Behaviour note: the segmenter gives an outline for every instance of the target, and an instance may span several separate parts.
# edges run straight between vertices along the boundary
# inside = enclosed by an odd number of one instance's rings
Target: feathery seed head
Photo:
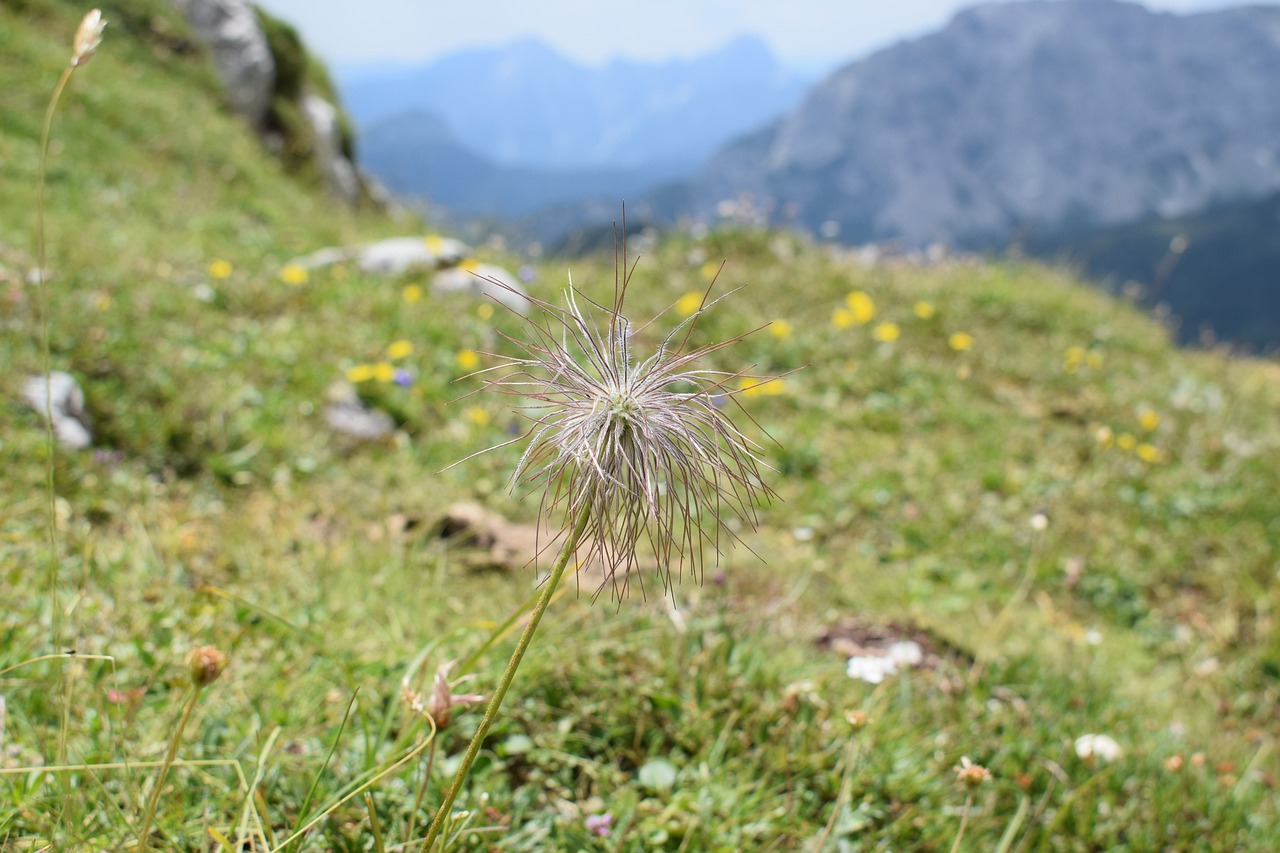
[[[100,10],[95,8],[85,15],[76,31],[73,42],[73,55],[70,63],[74,68],[82,65],[90,59],[100,44],[106,24],[102,19]]]
[[[739,430],[724,411],[724,402],[741,391],[729,385],[743,375],[698,366],[699,359],[736,343],[742,337],[694,348],[687,347],[697,319],[721,298],[703,303],[667,335],[650,356],[640,359],[634,349],[638,332],[622,313],[627,281],[621,281],[611,308],[593,302],[569,285],[562,306],[532,298],[545,319],[540,322],[525,316],[528,340],[507,339],[524,352],[495,368],[503,372],[485,383],[493,390],[527,399],[521,413],[530,421],[526,448],[512,476],[512,485],[542,490],[541,517],[560,514],[570,526],[586,512],[586,526],[577,555],[581,568],[599,568],[619,599],[627,592],[632,575],[644,562],[636,554],[642,539],[648,542],[662,584],[668,588],[687,566],[700,583],[706,549],[717,563],[726,539],[739,538],[727,525],[732,517],[754,525],[756,502],[772,493],[762,480],[758,446]]]

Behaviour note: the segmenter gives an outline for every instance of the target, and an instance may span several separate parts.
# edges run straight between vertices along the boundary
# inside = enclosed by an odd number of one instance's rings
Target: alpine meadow
[[[0,4],[0,848],[19,850],[382,851],[1280,850],[1280,560],[1280,364],[1175,345],[1157,320],[1062,269],[1014,257],[877,260],[785,230],[740,226],[624,230],[620,203],[615,248],[575,257],[529,256],[495,239],[465,252],[460,287],[424,266],[387,274],[344,250],[407,234],[439,255],[457,239],[395,205],[334,200],[317,170],[289,154],[290,101],[273,102],[285,144],[275,152],[230,108],[211,59],[173,4],[156,0],[103,4],[100,45],[75,38],[89,8],[58,0]],[[81,393],[56,412],[54,382],[65,374]],[[295,69],[321,88],[324,69],[302,52]],[[85,441],[55,427],[56,414],[76,415]],[[521,269],[511,285],[484,269]]]

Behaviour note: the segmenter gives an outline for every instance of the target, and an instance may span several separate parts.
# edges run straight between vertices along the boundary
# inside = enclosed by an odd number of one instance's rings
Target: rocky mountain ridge
[[[973,245],[1001,245],[1022,231],[1104,226],[1151,215],[1178,216],[1220,200],[1280,189],[1280,102],[1274,84],[1280,77],[1280,7],[1244,7],[1191,15],[1159,13],[1118,0],[993,3],[960,12],[942,32],[894,46],[842,68],[817,85],[795,110],[766,128],[737,140],[717,154],[697,180],[665,205],[667,214],[712,217],[727,198],[751,204],[768,221],[792,223],[838,235],[843,242],[898,239],[917,246],[934,241]]]

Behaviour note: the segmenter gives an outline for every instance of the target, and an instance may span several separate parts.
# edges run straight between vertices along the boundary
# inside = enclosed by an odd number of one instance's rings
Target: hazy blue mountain
[[[479,217],[519,218],[549,207],[595,197],[609,198],[615,210],[620,199],[637,197],[664,181],[687,176],[688,171],[665,170],[661,167],[561,169],[503,165],[490,160],[461,143],[441,118],[423,112],[398,115],[373,125],[362,138],[359,150],[361,164],[397,195],[444,208],[456,218]]]
[[[815,229],[830,220],[844,241],[899,239],[911,244],[939,241],[999,246],[1020,231],[1100,227],[1152,216],[1181,216],[1223,200],[1280,190],[1280,6],[1254,6],[1190,15],[1168,14],[1113,0],[985,4],[962,12],[937,34],[899,44],[840,69],[814,87],[798,107],[762,130],[744,136],[718,153],[669,214],[712,216],[723,199],[746,198],[773,221],[789,221]]]
[[[466,50],[413,68],[339,69],[338,82],[346,106],[365,134],[387,131],[387,120],[401,114],[423,112],[441,117],[463,145],[496,164],[574,169],[675,164],[689,170],[730,139],[777,117],[798,102],[812,80],[782,68],[761,39],[745,35],[700,58],[649,63],[616,59],[600,67],[583,66],[563,57],[538,40],[524,40],[499,48]]]

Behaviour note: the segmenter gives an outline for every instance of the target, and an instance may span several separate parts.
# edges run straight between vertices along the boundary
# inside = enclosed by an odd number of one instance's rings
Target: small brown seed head
[[[972,789],[977,787],[991,778],[991,773],[985,767],[972,763],[968,757],[962,757],[960,765],[954,768],[958,780],[967,788]]]
[[[852,729],[856,732],[861,730],[870,724],[871,720],[867,712],[859,710],[849,711],[846,715],[846,720]]]
[[[223,673],[228,661],[228,657],[213,646],[202,646],[194,649],[189,656],[187,661],[193,685],[199,690],[213,683]]]

